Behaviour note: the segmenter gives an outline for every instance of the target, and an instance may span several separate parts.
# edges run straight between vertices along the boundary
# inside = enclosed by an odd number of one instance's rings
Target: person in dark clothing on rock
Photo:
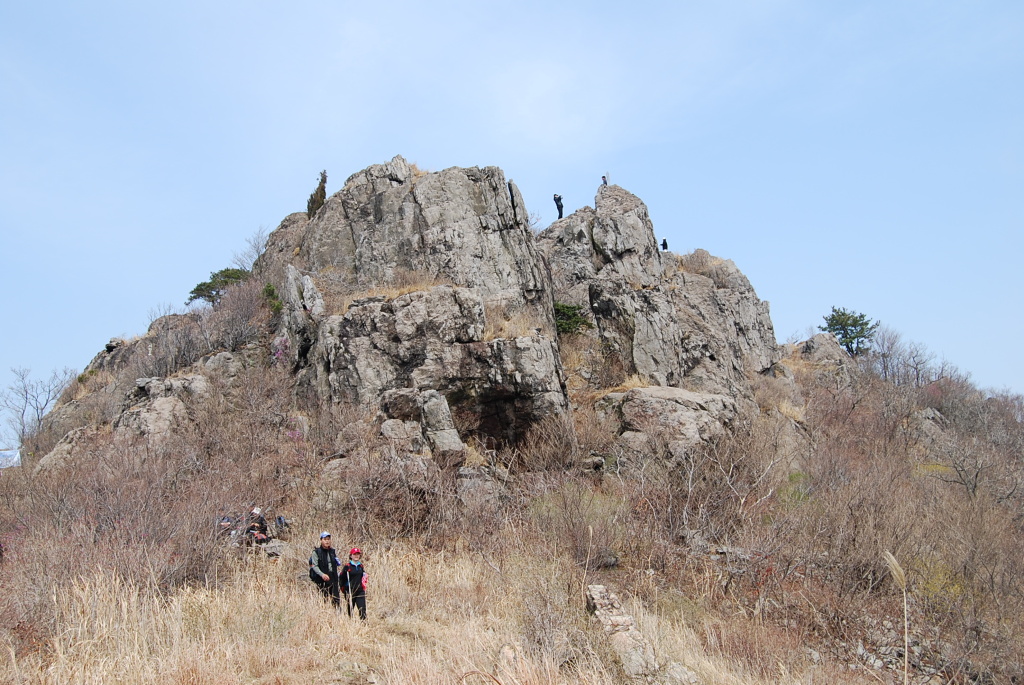
[[[350,550],[349,561],[341,571],[341,588],[347,599],[348,616],[352,615],[353,606],[357,607],[361,621],[366,619],[366,592],[368,581],[368,575],[362,564],[362,554],[360,548],[354,548]]]
[[[602,185],[603,185],[607,186],[608,184],[607,178],[606,176],[602,176]]]
[[[667,239],[663,237],[661,244],[661,248],[663,251],[667,251],[668,249]]]
[[[334,607],[340,608],[339,579],[339,571],[341,563],[332,547],[331,534],[325,531],[320,534],[320,545],[314,549],[309,559],[309,573],[310,577],[323,595],[325,601],[329,598]]]
[[[553,198],[558,212],[558,219],[563,218],[563,210],[562,197],[556,193]]]

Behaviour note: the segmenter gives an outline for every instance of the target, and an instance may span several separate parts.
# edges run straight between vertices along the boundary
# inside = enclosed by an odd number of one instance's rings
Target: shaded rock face
[[[648,211],[639,199],[618,186],[601,186],[594,211],[588,207],[554,223],[538,237],[539,245],[551,268],[555,300],[579,306],[590,315],[595,329],[583,334],[596,338],[604,351],[617,357],[626,376],[637,374],[650,383],[734,395],[746,394],[745,372],[763,372],[781,358],[766,304],[758,299],[748,281],[730,261],[717,260],[706,253],[700,256],[706,275],[684,271],[681,257],[659,252]]]
[[[567,411],[568,406],[556,341],[542,334],[485,340],[484,299],[480,289],[439,286],[406,294],[390,300],[380,296],[354,301],[344,315],[322,316],[316,286],[307,281],[302,288],[295,284],[299,273],[292,268],[285,289],[285,330],[275,343],[276,350],[285,351],[296,370],[299,384],[312,388],[322,398],[372,406],[389,397],[388,392],[404,388],[419,393],[434,391],[437,396],[414,412],[384,411],[389,418],[423,421],[432,405],[440,412],[467,411],[476,417],[477,431],[505,442],[515,442],[526,427],[548,415]],[[449,444],[442,451],[457,449],[450,435],[439,431],[454,430],[454,426],[432,424],[424,423],[427,440]]]
[[[421,173],[398,156],[386,164],[374,165],[348,178],[343,189],[331,196],[306,227],[295,266],[350,288],[365,288],[411,279],[442,279],[458,286],[479,289],[486,303],[530,310],[545,331],[552,333],[551,280],[536,250],[521,193],[497,167],[450,168],[436,173]],[[293,241],[282,240],[286,247]]]

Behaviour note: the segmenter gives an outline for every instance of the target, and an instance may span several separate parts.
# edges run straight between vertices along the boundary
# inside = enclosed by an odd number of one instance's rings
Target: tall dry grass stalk
[[[904,635],[904,683],[909,683],[909,626],[907,592],[907,579],[904,571],[893,554],[886,549],[883,553],[883,557],[888,567],[890,574],[894,581],[901,590],[903,597]]]

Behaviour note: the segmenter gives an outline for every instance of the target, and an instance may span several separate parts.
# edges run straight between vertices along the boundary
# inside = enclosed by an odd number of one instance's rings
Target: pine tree
[[[327,175],[325,170],[320,172],[320,177],[318,185],[316,189],[310,196],[307,203],[307,217],[312,218],[319,209],[324,205],[326,198],[326,187]]]
[[[871,321],[866,315],[833,306],[831,314],[824,317],[825,326],[818,326],[820,330],[834,334],[839,342],[852,357],[868,351],[873,337],[880,323]]]
[[[201,299],[211,304],[217,304],[222,296],[230,286],[246,280],[250,275],[249,270],[234,268],[226,268],[211,274],[210,280],[199,283],[191,292],[186,304],[190,304],[196,300]]]

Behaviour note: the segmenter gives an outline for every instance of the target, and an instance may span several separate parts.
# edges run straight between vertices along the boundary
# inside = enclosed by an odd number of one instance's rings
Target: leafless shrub
[[[570,396],[589,402],[617,387],[629,384],[632,388],[648,384],[637,376],[633,381],[628,378],[621,355],[595,336],[583,334],[563,337],[559,340],[560,354]]]
[[[589,570],[616,566],[625,544],[626,526],[625,502],[615,495],[596,489],[588,480],[575,476],[559,475],[545,479],[543,488],[529,505],[530,515],[540,530],[545,532],[557,548],[568,551],[573,562]]]
[[[229,288],[214,308],[205,310],[200,318],[200,324],[210,352],[220,349],[232,351],[256,340],[266,329],[272,315],[263,293],[263,286],[254,279],[250,279]]]
[[[580,451],[574,424],[570,415],[562,414],[547,417],[530,427],[522,444],[513,450],[503,459],[510,466],[518,470],[530,471],[563,470],[580,459]]]
[[[210,350],[209,341],[204,340],[199,324],[200,313],[195,311],[184,314],[174,314],[163,317],[152,322],[146,336],[141,340],[123,372],[123,377],[131,379],[143,377],[164,377],[190,365]]]
[[[246,271],[251,271],[258,258],[262,255],[266,248],[269,237],[269,232],[266,227],[260,226],[253,234],[246,239],[245,247],[241,251],[234,253],[232,264],[237,268]]]
[[[343,520],[348,521],[354,532],[364,539],[378,540],[415,536],[442,544],[450,538],[459,507],[455,493],[454,474],[443,472],[430,462],[416,455],[403,455],[392,452],[375,454],[363,462],[354,464],[346,470],[346,498],[337,514]]]
[[[759,373],[748,374],[748,380],[759,408],[763,412],[769,412],[775,410],[797,421],[803,421],[803,399],[795,385],[783,379]]]

